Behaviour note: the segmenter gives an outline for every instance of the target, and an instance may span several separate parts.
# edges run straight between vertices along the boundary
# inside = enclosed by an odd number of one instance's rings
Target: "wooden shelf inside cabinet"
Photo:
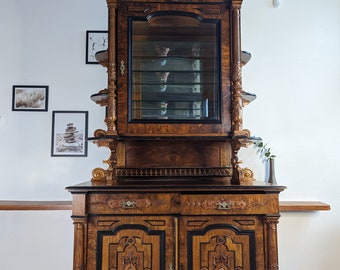
[[[98,63],[102,65],[104,67],[108,68],[108,50],[104,50],[102,51],[98,51],[95,55],[95,57]]]

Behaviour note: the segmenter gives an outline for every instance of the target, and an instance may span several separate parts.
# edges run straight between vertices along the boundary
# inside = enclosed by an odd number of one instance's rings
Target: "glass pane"
[[[163,23],[153,24],[146,20],[131,19],[130,52],[130,113],[129,118],[133,121],[152,121],[156,120],[167,122],[174,120],[186,121],[219,120],[219,97],[220,87],[218,51],[218,26],[217,22],[200,22],[195,25],[183,26],[168,26]]]

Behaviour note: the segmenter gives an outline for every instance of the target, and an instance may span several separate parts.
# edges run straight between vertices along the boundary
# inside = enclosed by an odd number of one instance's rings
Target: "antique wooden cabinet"
[[[194,187],[185,184],[181,186],[169,185],[150,185],[122,184],[118,186],[106,186],[101,184],[88,182],[69,188],[73,195],[73,216],[75,231],[74,269],[100,270],[107,269],[123,270],[127,269],[188,270],[242,270],[267,270],[278,269],[277,230],[277,225],[279,217],[279,205],[278,197],[283,188],[264,184],[247,186],[232,185],[228,186],[222,185],[209,186],[198,184]]]
[[[243,128],[242,109],[256,96],[242,90],[242,66],[250,59],[250,54],[241,51],[240,19],[241,0],[176,1],[172,0],[107,0],[109,15],[109,47],[107,51],[97,52],[96,59],[107,69],[109,86],[90,97],[98,104],[105,107],[106,130],[98,129],[90,139],[100,147],[107,147],[111,152],[104,162],[108,168],[94,168],[91,181],[67,188],[73,195],[73,217],[75,229],[74,270],[143,270],[269,270],[278,269],[278,261],[276,227],[279,217],[278,196],[284,188],[254,180],[251,168],[241,168],[238,154],[239,148],[248,146],[253,140],[249,131]]]

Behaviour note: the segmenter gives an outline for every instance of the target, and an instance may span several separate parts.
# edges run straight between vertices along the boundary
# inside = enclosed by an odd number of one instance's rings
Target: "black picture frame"
[[[54,157],[86,157],[88,145],[87,146],[88,130],[88,111],[52,111],[52,125],[51,156]]]
[[[107,50],[108,48],[108,31],[98,30],[90,30],[86,31],[86,64],[100,64],[96,61],[95,57],[95,54],[100,51]]]
[[[49,86],[45,85],[13,85],[12,90],[12,111],[48,111],[48,102]]]

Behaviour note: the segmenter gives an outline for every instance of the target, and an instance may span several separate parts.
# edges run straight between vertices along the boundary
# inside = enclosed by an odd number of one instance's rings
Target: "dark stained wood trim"
[[[31,211],[36,210],[72,210],[72,201],[26,201],[4,200],[0,200],[0,211],[20,211],[27,210]],[[316,211],[327,211],[331,209],[330,205],[322,202],[316,201],[280,201],[280,212],[293,212]]]

